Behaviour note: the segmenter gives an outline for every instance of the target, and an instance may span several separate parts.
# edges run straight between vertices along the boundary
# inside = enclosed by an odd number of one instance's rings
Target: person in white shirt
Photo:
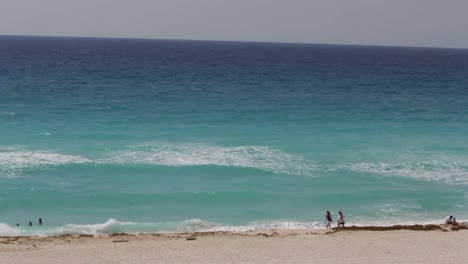
[[[447,216],[447,218],[445,220],[445,224],[452,224],[453,222],[453,216]]]
[[[341,211],[339,211],[337,221],[337,227],[341,227],[339,226],[345,227],[345,222],[344,217]]]

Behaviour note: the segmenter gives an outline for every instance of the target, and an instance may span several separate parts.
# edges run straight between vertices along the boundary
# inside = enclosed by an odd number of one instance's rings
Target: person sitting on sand
[[[326,214],[325,225],[327,229],[330,229],[331,227],[331,223],[333,223],[331,215],[329,211],[327,211]]]
[[[337,227],[341,227],[339,226],[345,227],[345,222],[344,217],[341,211],[339,211],[338,216],[337,223]]]
[[[454,220],[453,216],[448,216],[445,220],[445,224],[452,224]]]

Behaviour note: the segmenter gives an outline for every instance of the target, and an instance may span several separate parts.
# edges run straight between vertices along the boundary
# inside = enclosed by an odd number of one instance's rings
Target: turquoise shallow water
[[[322,228],[325,211],[330,210],[334,216],[342,209],[349,224],[386,224],[442,221],[449,214],[463,220],[468,218],[468,114],[468,50],[222,42],[68,38],[0,37],[0,186],[0,234],[47,234],[113,232],[153,232],[199,230],[237,230],[271,228]],[[43,218],[44,226],[36,226],[37,218]]]

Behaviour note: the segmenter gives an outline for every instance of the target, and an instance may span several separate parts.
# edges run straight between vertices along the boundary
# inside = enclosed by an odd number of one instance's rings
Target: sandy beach
[[[73,235],[46,237],[0,237],[0,258],[3,263],[49,263],[209,263],[464,263],[468,257],[466,246],[468,242],[468,232],[465,225],[460,228],[434,225],[426,226],[361,227],[354,227],[338,230],[284,230],[254,231],[241,233],[221,232],[164,234],[119,234]]]

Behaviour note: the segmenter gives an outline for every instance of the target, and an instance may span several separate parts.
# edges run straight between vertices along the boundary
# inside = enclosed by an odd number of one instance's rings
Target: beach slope
[[[118,234],[96,235],[77,235],[46,237],[0,237],[0,258],[3,263],[45,264],[64,263],[218,263],[417,263],[464,263],[468,258],[466,247],[468,243],[468,231],[439,228],[418,229],[410,228],[393,228],[383,230],[368,228],[357,228],[346,230],[319,231],[303,230],[275,230],[242,233],[220,232],[176,234]]]

